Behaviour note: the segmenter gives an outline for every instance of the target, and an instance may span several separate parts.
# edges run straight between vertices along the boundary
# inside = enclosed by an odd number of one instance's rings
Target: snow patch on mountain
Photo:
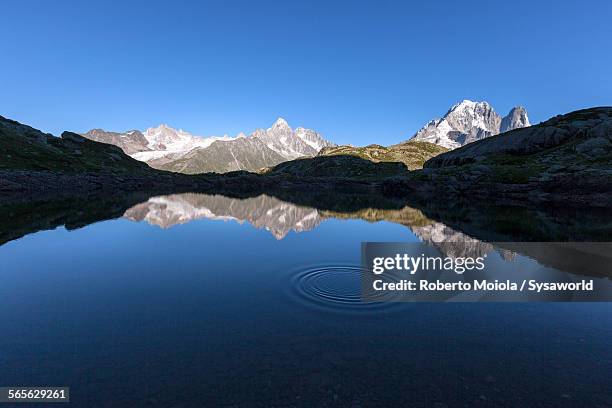
[[[146,161],[174,154],[186,153],[196,148],[205,148],[211,145],[215,141],[220,140],[224,141],[234,139],[226,135],[221,137],[214,136],[208,137],[203,137],[195,136],[181,129],[175,129],[165,124],[162,124],[157,127],[147,129],[143,134],[147,140],[150,151],[140,152],[131,155],[137,160]]]

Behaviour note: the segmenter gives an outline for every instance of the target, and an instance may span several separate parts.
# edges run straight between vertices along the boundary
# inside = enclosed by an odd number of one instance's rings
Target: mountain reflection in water
[[[254,198],[236,199],[218,195],[210,195],[190,193],[154,197],[127,210],[124,217],[134,221],[145,221],[150,224],[165,228],[201,219],[232,221],[240,223],[247,222],[257,228],[263,228],[269,231],[276,239],[283,239],[292,230],[296,232],[310,231],[322,222],[323,218],[318,210],[294,205],[269,196],[263,195]]]
[[[448,257],[478,257],[488,253],[497,252],[503,260],[510,261],[520,254],[536,260],[541,264],[581,275],[612,277],[612,245],[608,242],[612,231],[612,214],[595,208],[556,208],[517,206],[497,206],[475,200],[459,201],[429,200],[425,202],[408,199],[398,199],[376,195],[332,194],[325,192],[300,193],[283,191],[274,191],[264,193],[255,192],[236,197],[211,194],[189,193],[155,196],[138,193],[130,195],[84,197],[78,200],[16,204],[0,206],[0,245],[31,233],[63,226],[68,230],[80,228],[95,222],[123,217],[133,221],[142,221],[164,228],[204,219],[248,223],[257,228],[267,230],[278,240],[282,240],[292,231],[299,233],[311,231],[332,219],[363,220],[369,222],[385,221],[407,227],[407,238],[413,236],[435,247]]]
[[[309,195],[279,190],[231,196],[188,194],[165,195],[142,193],[81,197],[77,200],[0,205],[0,286],[2,333],[0,340],[0,377],[8,384],[59,384],[71,387],[71,407],[109,406],[412,406],[416,400],[439,406],[574,406],[588,400],[590,406],[610,406],[609,384],[612,314],[608,303],[498,303],[493,295],[476,298],[465,292],[413,298],[427,303],[397,302],[396,296],[381,294],[377,301],[362,301],[360,242],[428,242],[451,256],[490,254],[500,271],[484,271],[477,279],[494,279],[510,273],[555,282],[594,279],[606,294],[612,293],[612,275],[585,278],[578,275],[599,272],[578,268],[574,276],[571,262],[601,256],[600,265],[611,264],[609,246],[598,253],[576,253],[561,244],[520,247],[524,241],[560,240],[573,247],[577,242],[609,238],[609,215],[586,210],[488,206],[477,200],[466,202],[435,200],[422,202],[370,195],[327,194],[314,190]],[[582,300],[568,295],[553,300]],[[496,301],[485,305],[468,301]],[[111,396],[101,402],[99,395]]]
[[[135,205],[125,212],[124,217],[133,221],[145,221],[150,224],[165,228],[202,219],[242,222],[248,222],[254,227],[267,230],[278,240],[285,238],[290,231],[299,232],[311,231],[328,218],[342,218],[363,219],[371,222],[382,221],[389,221],[407,226],[412,232],[424,242],[435,243],[448,241],[474,243],[471,247],[472,254],[483,254],[493,249],[492,245],[474,239],[441,223],[429,219],[419,210],[407,207],[396,210],[383,210],[369,209],[362,211],[345,213],[315,209],[285,202],[273,197],[262,195],[253,198],[239,199],[216,195],[189,193],[153,197],[145,202]]]
[[[290,231],[299,233],[313,230],[329,219],[358,219],[370,222],[386,221],[406,226],[418,239],[435,247],[446,256],[455,257],[480,257],[486,254],[497,253],[503,260],[511,262],[515,259],[518,253],[532,258],[545,265],[569,272],[611,277],[610,267],[602,268],[601,264],[611,264],[612,245],[608,243],[558,243],[526,244],[507,242],[489,242],[472,237],[445,224],[428,218],[421,210],[407,206],[396,209],[384,209],[366,208],[353,211],[341,211],[321,209],[289,203],[272,196],[263,195],[247,198],[234,198],[218,195],[189,193],[153,197],[128,209],[123,216],[131,221],[145,221],[150,224],[165,228],[202,219],[227,221],[246,222],[259,229],[266,229],[278,240],[285,238]]]

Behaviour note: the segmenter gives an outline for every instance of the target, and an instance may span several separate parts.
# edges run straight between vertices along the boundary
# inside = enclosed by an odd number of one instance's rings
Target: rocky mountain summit
[[[334,144],[325,140],[321,135],[312,130],[299,127],[293,130],[283,118],[279,118],[269,129],[259,129],[254,132],[251,137],[261,140],[267,147],[276,152],[286,159],[291,160],[300,157],[310,157],[314,156],[324,147],[329,146],[333,146]]]
[[[222,173],[239,170],[254,171],[286,161],[302,157],[313,157],[324,147],[335,145],[326,140],[316,131],[299,127],[293,130],[283,118],[278,118],[269,129],[258,129],[248,136],[242,133],[235,137],[225,136],[198,137],[181,129],[177,130],[165,124],[150,128],[143,132],[136,130],[120,133],[95,129],[82,134],[89,139],[118,146],[127,154],[158,169],[189,174],[212,172]]]
[[[502,118],[500,128],[500,133],[502,133],[521,128],[529,127],[530,123],[528,118],[527,111],[522,106],[512,108],[508,115]]]
[[[137,130],[133,130],[123,133],[111,132],[107,132],[102,129],[92,129],[82,136],[88,139],[102,143],[114,145],[121,148],[126,154],[130,155],[138,152],[151,150],[147,146],[149,142],[141,132]]]
[[[464,100],[455,105],[440,119],[434,119],[428,123],[413,136],[410,140],[429,142],[451,149],[457,148],[476,141],[511,130],[531,126],[525,108],[519,106],[512,109],[507,116],[503,117],[497,114],[488,102],[475,102],[468,100]]]

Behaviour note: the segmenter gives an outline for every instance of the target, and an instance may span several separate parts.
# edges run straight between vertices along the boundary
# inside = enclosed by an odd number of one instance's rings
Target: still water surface
[[[607,303],[368,303],[359,302],[359,263],[361,241],[413,242],[454,237],[462,233],[417,215],[408,222],[370,221],[326,213],[263,196],[256,199],[240,200],[191,194],[153,198],[126,211],[123,218],[99,222],[71,231],[60,228],[31,234],[0,246],[0,323],[0,385],[70,386],[72,406],[85,407],[110,406],[263,406],[612,406],[612,306]]]

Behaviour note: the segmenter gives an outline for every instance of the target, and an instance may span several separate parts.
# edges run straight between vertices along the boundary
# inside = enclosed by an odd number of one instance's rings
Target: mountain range
[[[530,126],[527,111],[522,106],[513,107],[507,116],[502,117],[496,113],[488,102],[476,102],[468,100],[455,104],[442,118],[430,121],[410,139],[433,143],[450,149],[454,149],[485,138],[516,129]]]
[[[190,174],[213,172],[222,173],[239,170],[254,171],[301,157],[313,157],[324,147],[334,146],[334,144],[326,140],[316,131],[300,127],[293,130],[283,118],[278,118],[270,128],[257,130],[247,136],[243,132],[235,137],[223,136],[199,137],[180,129],[175,129],[165,124],[144,131],[132,130],[122,133],[93,129],[81,135],[95,141],[115,145],[123,149],[125,153],[158,169]]]
[[[222,175],[216,174],[189,175],[153,169],[147,164],[128,155],[123,150],[148,152],[166,150],[180,139],[189,139],[185,143],[210,143],[208,147],[189,150],[195,152],[229,143],[253,140],[280,156],[271,146],[285,154],[298,155],[284,135],[294,136],[310,149],[308,155],[316,151],[306,132],[297,132],[281,121],[254,136],[241,136],[228,141],[221,140],[205,141],[185,137],[186,132],[131,132],[110,134],[107,139],[123,147],[97,142],[68,131],[56,137],[10,119],[0,118],[0,201],[83,196],[105,192],[155,192],[159,194],[191,191],[208,192],[282,191],[287,190],[362,192],[374,193],[392,197],[421,197],[424,201],[442,194],[492,200],[499,203],[512,200],[582,206],[610,207],[612,192],[612,107],[594,107],[555,116],[536,125],[512,130],[450,150],[430,143],[412,140],[398,145],[387,147],[372,145],[361,148],[346,146],[322,149],[316,156],[285,161],[258,173],[234,172]],[[500,126],[520,122],[522,116],[519,112],[505,120],[499,119]]]
[[[325,139],[316,131],[300,127],[292,129],[284,118],[278,118],[268,129],[259,129],[248,135],[241,133],[235,137],[221,136],[199,137],[180,129],[175,129],[165,124],[142,131],[113,132],[95,128],[81,135],[86,138],[120,147],[128,155],[157,169],[189,174],[195,174],[211,172],[223,173],[240,170],[255,172],[295,159],[320,155],[332,155],[345,154],[362,156],[365,149],[380,156],[397,159],[395,152],[390,155],[380,149],[400,150],[402,146],[415,147],[404,143],[386,148],[376,145],[371,145],[354,152],[354,146],[340,146],[341,149],[334,149],[337,145]],[[530,125],[526,110],[520,106],[513,108],[505,118],[497,114],[487,102],[476,102],[464,100],[451,108],[442,118],[430,121],[409,140],[415,142],[427,142],[451,149],[494,135]],[[411,158],[404,157],[406,152],[405,148],[399,156],[399,162],[412,162]],[[426,148],[424,160],[443,151],[431,152]]]

